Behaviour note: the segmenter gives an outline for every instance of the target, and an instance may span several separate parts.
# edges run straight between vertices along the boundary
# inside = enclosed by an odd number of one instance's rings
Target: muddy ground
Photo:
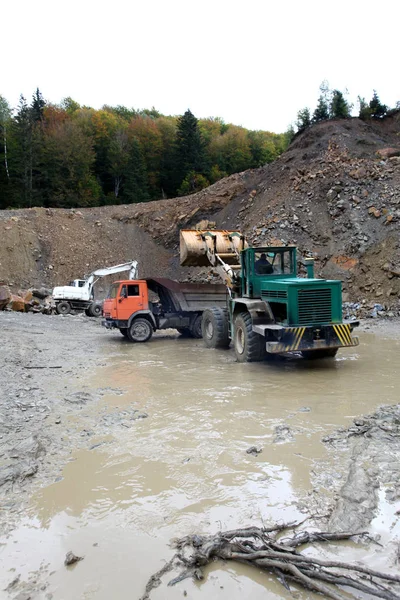
[[[123,373],[125,355],[120,350],[131,351],[131,345],[118,334],[104,331],[98,320],[80,316],[51,316],[0,312],[1,345],[0,350],[0,526],[4,545],[24,517],[33,496],[50,485],[63,480],[65,467],[80,450],[90,453],[107,446],[111,438],[117,438],[130,429],[134,437],[138,421],[155,419],[156,414],[147,410],[139,392],[134,403],[100,402],[105,396],[115,398],[124,393],[112,379],[110,387],[100,375],[113,363]],[[347,406],[338,408],[348,425],[337,429],[334,408],[329,422],[316,428],[320,445],[325,445],[327,452],[321,460],[312,463],[309,488],[296,495],[296,512],[318,514],[318,527],[328,526],[333,530],[368,529],[371,522],[379,518],[383,536],[398,520],[400,493],[399,481],[400,437],[400,404],[370,412],[369,406],[379,406],[381,398],[373,397],[372,405],[366,384],[365,412],[360,410],[362,396],[355,415]],[[385,371],[380,373],[382,384],[382,403],[397,396],[392,389],[398,385],[398,344],[400,340],[400,320],[368,320],[362,324],[360,335],[366,335],[371,345],[374,340],[391,340],[383,358]],[[29,585],[18,580],[5,592],[8,598],[45,598],[46,575]],[[290,423],[291,413],[284,422],[270,416],[275,448],[283,448],[302,432]],[[273,377],[317,377],[315,385],[323,394],[324,375],[319,366],[312,374],[305,365],[294,372],[289,362],[286,367],[271,371]],[[161,393],[146,371],[146,350],[142,346],[141,354],[144,376],[136,381],[147,398],[149,385],[153,394]],[[157,335],[148,348],[156,370],[149,371],[162,382],[162,362],[157,359]],[[228,383],[217,390],[207,390],[221,403],[228,402],[233,389]],[[159,450],[155,433],[153,439],[149,439],[143,456],[156,456]],[[168,393],[173,397],[181,383],[178,356],[176,379],[171,380]],[[226,353],[221,367],[224,371],[236,368],[230,353]],[[185,352],[200,350],[201,340],[185,341]],[[251,378],[257,367],[238,365],[245,385],[246,372]],[[171,436],[162,453],[180,453]],[[332,369],[326,366],[331,381],[352,375],[340,369],[332,380]],[[247,460],[270,459],[265,454],[254,452]],[[253,439],[259,450],[257,432],[246,431],[247,439]],[[395,553],[392,538],[388,560],[393,566]],[[171,352],[176,352],[176,335],[171,329]],[[192,459],[183,454],[177,463],[185,465]],[[308,405],[300,406],[296,410],[307,417]],[[269,385],[268,370],[259,379]],[[164,359],[168,359],[168,345],[163,344]],[[347,366],[358,357],[351,354]],[[8,586],[14,582],[10,572]],[[397,348],[397,360],[392,350]],[[196,401],[189,397],[187,403]]]

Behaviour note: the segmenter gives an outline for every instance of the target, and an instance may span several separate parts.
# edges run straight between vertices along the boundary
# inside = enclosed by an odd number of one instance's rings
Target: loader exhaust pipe
[[[314,258],[305,258],[304,261],[305,267],[306,265],[307,274],[307,278],[312,279],[314,279]]]

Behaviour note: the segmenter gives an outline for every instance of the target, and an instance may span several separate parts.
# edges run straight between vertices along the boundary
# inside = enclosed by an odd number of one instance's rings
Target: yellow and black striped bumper
[[[293,352],[305,350],[314,350],[328,348],[353,347],[359,345],[359,338],[352,335],[352,330],[355,324],[345,323],[332,325],[322,326],[318,328],[314,327],[288,327],[280,331],[280,337],[279,341],[266,341],[266,352],[275,353]]]

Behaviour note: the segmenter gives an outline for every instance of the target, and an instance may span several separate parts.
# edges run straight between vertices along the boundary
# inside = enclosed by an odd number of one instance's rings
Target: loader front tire
[[[226,309],[217,307],[206,309],[203,313],[201,322],[202,336],[206,346],[209,348],[228,348],[230,343],[228,325],[228,314]]]
[[[264,360],[266,356],[265,341],[263,337],[252,330],[252,320],[250,314],[247,312],[242,312],[237,315],[234,321],[234,331],[233,340],[236,357],[239,362],[256,362]]]
[[[148,320],[144,318],[137,318],[133,320],[130,326],[127,330],[127,339],[132,342],[143,343],[148,341],[152,337],[153,331],[152,326]]]

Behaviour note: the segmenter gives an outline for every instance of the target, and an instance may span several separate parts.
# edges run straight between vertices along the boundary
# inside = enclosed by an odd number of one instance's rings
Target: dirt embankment
[[[300,253],[311,252],[315,255],[317,273],[323,276],[343,279],[345,299],[355,301],[365,299],[392,308],[396,315],[400,308],[400,111],[381,121],[368,123],[355,119],[321,123],[298,135],[287,152],[270,165],[231,176],[192,196],[137,205],[104,207],[76,210],[37,209],[0,212],[0,280],[15,287],[62,284],[101,266],[115,264],[134,258],[139,259],[141,276],[164,274],[176,278],[189,276],[178,265],[178,230],[183,227],[192,227],[205,218],[215,221],[217,227],[243,230],[253,244],[280,243],[293,243],[299,246]]]

